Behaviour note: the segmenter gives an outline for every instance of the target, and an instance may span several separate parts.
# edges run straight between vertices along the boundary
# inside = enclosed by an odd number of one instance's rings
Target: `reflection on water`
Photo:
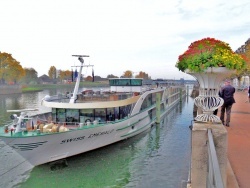
[[[19,184],[11,184],[21,188],[40,187],[68,187],[140,187],[145,188],[158,187],[171,187],[169,188],[181,187],[183,180],[187,180],[188,176],[189,163],[190,159],[190,132],[189,127],[192,117],[193,99],[189,98],[189,102],[185,101],[172,109],[170,113],[163,119],[160,125],[156,125],[149,130],[135,137],[115,144],[82,154],[73,157],[67,158],[66,165],[63,162],[58,164],[46,164],[33,168],[32,171],[23,171],[22,180]],[[36,92],[35,97],[28,94],[22,94],[13,101],[9,101],[8,104],[14,103],[22,108],[27,108],[28,104],[23,104],[24,101],[30,99],[35,100],[43,95],[43,97],[52,91]],[[40,102],[36,102],[37,108]],[[0,100],[2,105],[2,100]]]

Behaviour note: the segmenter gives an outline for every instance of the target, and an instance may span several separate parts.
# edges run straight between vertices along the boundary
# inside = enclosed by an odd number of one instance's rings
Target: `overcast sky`
[[[127,70],[131,70],[136,74],[140,71],[148,73],[152,78],[177,79],[183,78],[188,79],[193,78],[181,72],[175,67],[179,55],[183,53],[193,41],[208,37],[212,37],[228,43],[234,51],[250,38],[250,0],[244,0],[139,0],[35,0],[6,0],[1,2],[0,21],[0,51],[10,53],[25,68],[33,68],[38,72],[38,76],[48,73],[50,66],[54,66],[58,69],[65,70],[71,70],[71,65],[79,65],[78,60],[70,55],[77,54],[91,55],[85,59],[85,63],[94,65],[95,74],[105,78],[109,73],[120,77]],[[84,75],[91,75],[91,69],[82,71]]]

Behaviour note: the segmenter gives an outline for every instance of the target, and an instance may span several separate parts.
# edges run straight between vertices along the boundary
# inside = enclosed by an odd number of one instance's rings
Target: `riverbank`
[[[56,84],[42,84],[24,85],[0,85],[0,94],[6,95],[7,94],[14,94],[28,92],[35,92],[42,91],[45,89],[65,88],[67,88],[73,89],[76,83],[69,83],[65,84],[59,83]],[[108,87],[108,82],[89,82],[85,81],[80,83],[80,87],[85,87],[89,88],[98,87]]]
[[[4,94],[2,95],[9,94],[13,94],[22,93],[22,89],[21,85],[0,85],[0,94]]]

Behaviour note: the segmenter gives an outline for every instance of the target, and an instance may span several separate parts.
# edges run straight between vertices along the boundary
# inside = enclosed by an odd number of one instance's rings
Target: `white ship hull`
[[[153,123],[148,116],[147,112],[145,112],[124,121],[116,123],[111,123],[106,125],[93,128],[87,126],[82,129],[80,129],[54,134],[50,134],[32,137],[23,137],[19,138],[11,137],[2,137],[1,139],[7,144],[18,152],[22,156],[33,165],[35,166],[64,158],[82,153],[105,146],[139,134],[144,131],[151,127]],[[131,128],[133,125],[133,129]]]

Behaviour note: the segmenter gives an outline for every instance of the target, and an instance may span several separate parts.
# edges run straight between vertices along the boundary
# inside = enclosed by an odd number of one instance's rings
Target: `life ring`
[[[90,122],[92,121],[90,119],[86,119],[85,122],[85,123]]]

